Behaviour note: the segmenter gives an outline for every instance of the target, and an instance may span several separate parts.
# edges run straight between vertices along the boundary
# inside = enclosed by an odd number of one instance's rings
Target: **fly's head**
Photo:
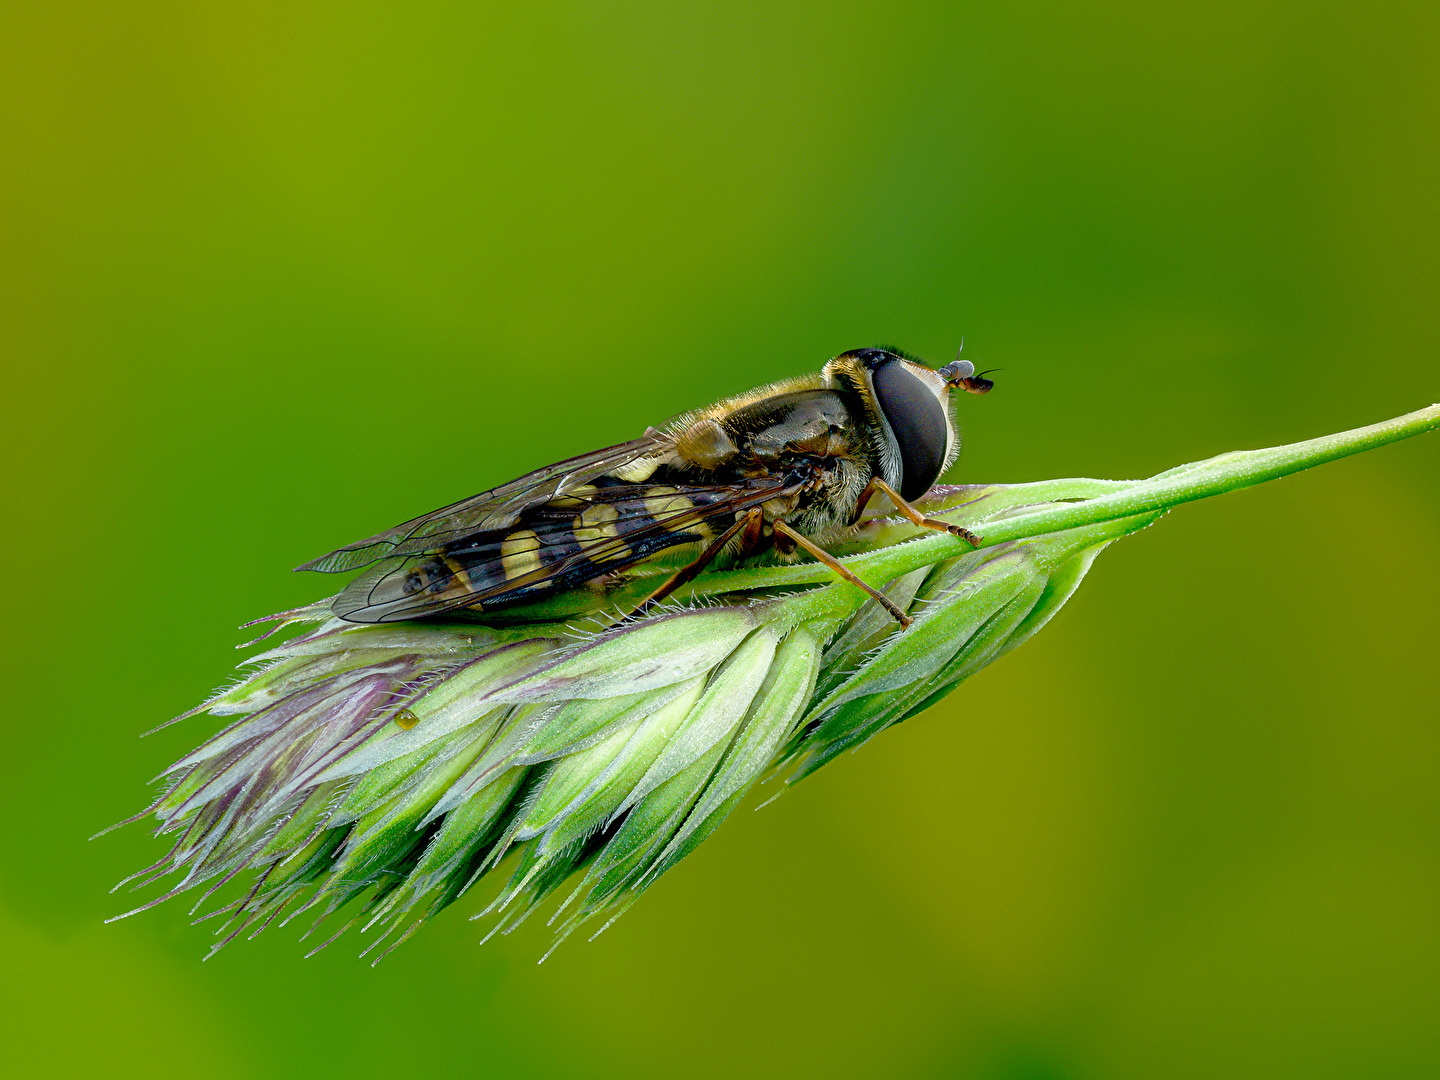
[[[980,395],[989,391],[994,383],[975,372],[973,364],[959,359],[938,370],[891,347],[852,350],[828,362],[823,373],[831,383],[855,394],[862,400],[884,477],[907,501],[921,497],[958,456],[960,441],[953,414],[952,390],[960,389]]]

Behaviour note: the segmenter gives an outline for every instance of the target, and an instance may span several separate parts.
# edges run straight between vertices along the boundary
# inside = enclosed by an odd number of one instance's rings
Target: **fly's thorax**
[[[681,462],[702,470],[716,470],[731,462],[739,451],[732,436],[721,421],[709,416],[695,421],[677,434],[675,451]]]
[[[852,454],[865,445],[859,427],[860,420],[845,397],[831,389],[808,388],[776,395],[750,404],[717,420],[740,447],[761,461],[774,461],[805,456],[824,457]]]
[[[824,545],[848,533],[859,514],[859,502],[875,473],[874,467],[868,457],[833,457],[818,474],[813,488],[801,493],[786,522],[807,537]]]
[[[838,526],[847,526],[856,515],[859,499],[878,467],[875,449],[881,438],[854,396],[832,388],[786,385],[767,395],[751,397],[725,410],[711,410],[684,419],[673,432],[680,471],[708,472],[714,482],[736,482],[745,477],[770,476],[786,478],[787,492],[762,504],[767,529],[782,520],[806,535],[827,535]]]
[[[670,428],[675,468],[714,473],[723,481],[734,476],[783,471],[786,465],[807,458],[866,455],[872,444],[861,429],[866,417],[855,409],[848,396],[817,384],[815,379],[778,384],[679,418]]]

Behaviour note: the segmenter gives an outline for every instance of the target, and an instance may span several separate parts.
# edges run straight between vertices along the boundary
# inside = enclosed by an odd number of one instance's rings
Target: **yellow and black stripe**
[[[715,486],[673,486],[616,482],[612,477],[601,478],[524,511],[510,528],[473,533],[426,554],[387,560],[350,584],[335,604],[336,614],[353,621],[388,622],[462,608],[492,609],[568,588],[637,564],[670,547],[707,542],[731,524],[736,514],[784,493],[783,481],[767,478]]]

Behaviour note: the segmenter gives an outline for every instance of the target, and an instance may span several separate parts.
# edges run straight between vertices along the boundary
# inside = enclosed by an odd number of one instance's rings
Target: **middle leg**
[[[862,589],[883,606],[900,624],[902,628],[908,628],[913,620],[881,592],[859,578],[832,555],[778,519],[773,526],[775,532],[788,538],[848,582]]]

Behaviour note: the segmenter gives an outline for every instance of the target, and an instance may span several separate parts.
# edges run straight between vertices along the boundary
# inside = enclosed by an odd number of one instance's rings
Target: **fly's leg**
[[[757,506],[736,519],[734,524],[709,544],[694,561],[675,573],[639,606],[643,608],[661,600],[698,577],[705,567],[716,558],[731,540],[743,530],[742,551],[749,551],[757,545],[763,529],[763,514]]]
[[[762,545],[764,534],[764,518],[761,508],[755,507],[748,510],[744,518],[744,530],[736,557],[738,559],[754,554]]]
[[[902,628],[908,628],[912,623],[912,619],[886,596],[862,580],[827,552],[781,521],[776,521],[773,527],[776,532],[788,538],[846,581],[862,589],[878,602],[898,621]]]
[[[881,478],[875,477],[871,481],[869,486],[881,492],[891,500],[900,514],[916,525],[931,530],[947,532],[962,539],[976,548],[981,547],[982,539],[963,527],[926,516],[908,503],[905,499]]]

